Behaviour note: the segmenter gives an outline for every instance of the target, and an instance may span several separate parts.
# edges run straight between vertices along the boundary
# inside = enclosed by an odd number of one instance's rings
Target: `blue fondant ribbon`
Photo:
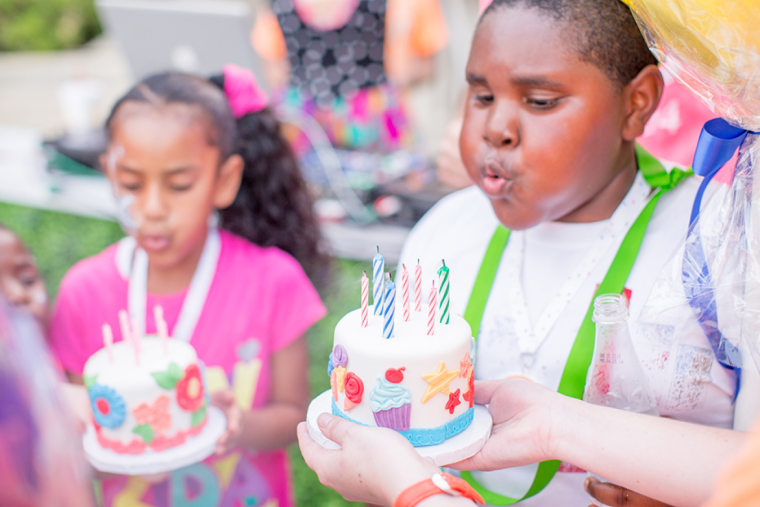
[[[728,340],[724,339],[718,325],[718,317],[714,286],[705,255],[696,221],[700,211],[702,198],[705,190],[712,178],[733,155],[745,139],[748,131],[733,126],[721,118],[716,118],[706,122],[700,134],[693,161],[693,172],[704,177],[695,196],[691,212],[688,235],[694,237],[693,241],[687,241],[682,266],[682,281],[688,302],[720,363],[724,367],[736,371],[738,381],[741,365],[741,358],[738,348]]]

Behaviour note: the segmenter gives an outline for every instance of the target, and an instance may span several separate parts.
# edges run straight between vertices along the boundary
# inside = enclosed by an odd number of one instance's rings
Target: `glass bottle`
[[[588,372],[583,399],[588,402],[635,412],[658,415],[657,405],[647,377],[639,361],[631,340],[628,321],[628,312],[625,298],[619,294],[601,294],[594,301],[594,308],[592,318],[596,325],[594,351],[591,365]]]

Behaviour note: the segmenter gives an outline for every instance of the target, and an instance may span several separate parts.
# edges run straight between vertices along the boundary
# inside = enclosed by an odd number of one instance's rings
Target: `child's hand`
[[[59,382],[59,388],[64,404],[69,408],[75,419],[77,424],[77,428],[83,433],[87,430],[85,429],[92,419],[91,405],[87,391],[84,386],[73,384],[66,382]]]
[[[627,506],[634,507],[667,507],[668,505],[657,500],[650,498],[628,489],[608,482],[602,482],[595,478],[588,476],[584,483],[584,488],[592,497],[603,505],[615,507]],[[590,504],[590,507],[597,504]]]
[[[238,405],[235,399],[234,394],[231,390],[224,390],[214,393],[211,397],[211,403],[223,411],[226,417],[227,423],[226,431],[220,437],[217,442],[215,453],[222,454],[237,446],[237,441],[241,431],[242,410]]]
[[[341,449],[326,449],[310,437],[306,422],[299,423],[297,430],[299,445],[306,464],[316,472],[321,483],[336,490],[347,500],[369,502],[375,504],[390,505],[400,492],[410,485],[439,471],[432,461],[421,457],[404,437],[390,429],[366,427],[329,414],[321,414],[318,419],[319,428],[326,437],[340,445]]]

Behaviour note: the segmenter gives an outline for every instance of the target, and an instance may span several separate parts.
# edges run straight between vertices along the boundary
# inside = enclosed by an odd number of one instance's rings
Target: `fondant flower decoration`
[[[332,351],[329,355],[328,361],[327,372],[328,376],[331,376],[332,372],[334,368],[333,358],[333,354]]]
[[[348,360],[348,355],[346,349],[341,345],[335,345],[332,355],[333,366],[341,366],[346,367]]]
[[[126,416],[126,406],[123,398],[117,391],[107,386],[95,383],[93,383],[88,390],[94,417],[97,424],[102,427],[113,429],[120,427],[123,423]]]
[[[160,395],[151,404],[147,403],[142,403],[131,411],[138,425],[146,425],[150,426],[155,434],[160,435],[171,428],[171,417],[168,410],[169,408],[170,400],[167,395]]]
[[[203,394],[203,385],[200,370],[196,364],[191,364],[185,370],[184,377],[177,383],[176,390],[176,396],[178,405],[185,410],[193,412],[199,409],[203,404],[204,399]]]
[[[364,388],[362,379],[352,372],[347,372],[345,379],[345,394],[348,399],[354,403],[357,404],[361,402]]]

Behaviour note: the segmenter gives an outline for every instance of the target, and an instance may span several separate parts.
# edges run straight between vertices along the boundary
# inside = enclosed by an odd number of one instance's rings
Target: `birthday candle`
[[[136,318],[132,318],[132,344],[134,349],[135,355],[135,359],[136,365],[140,365],[141,347],[141,343],[142,337],[138,328]]]
[[[427,335],[431,336],[434,334],[434,330],[436,317],[436,298],[437,292],[435,286],[435,280],[433,280],[431,289],[429,294],[428,311],[428,318]]]
[[[168,327],[165,320],[162,307],[159,305],[154,306],[154,318],[156,325],[157,333],[159,336],[161,341],[164,354],[168,353],[167,352],[168,332]]]
[[[405,265],[402,264],[402,311],[403,319],[406,323],[409,319],[409,278],[408,272]]]
[[[443,265],[438,271],[439,279],[439,291],[440,299],[439,303],[440,315],[440,323],[445,324],[449,324],[449,317],[450,311],[449,307],[450,303],[449,286],[449,268],[446,266],[444,261],[442,261]]]
[[[373,294],[374,314],[377,315],[381,314],[382,310],[382,300],[384,296],[383,286],[384,260],[383,256],[380,254],[378,245],[376,254],[373,260]]]
[[[122,309],[118,312],[118,316],[122,338],[122,340],[128,343],[131,342],[132,337],[129,322],[128,316],[126,311]]]
[[[366,275],[366,271],[363,271],[361,281],[361,327],[368,327],[368,279]]]
[[[415,267],[415,285],[414,289],[415,307],[416,312],[422,312],[421,305],[422,281],[422,271],[420,263],[418,258],[417,264]]]
[[[387,340],[393,336],[394,328],[395,300],[395,285],[392,280],[388,279],[385,283],[385,293],[383,311],[384,322],[383,329],[383,335]]]
[[[102,328],[103,339],[105,348],[106,348],[108,357],[110,362],[113,363],[113,353],[112,353],[113,335],[112,330],[109,324],[104,324]]]

